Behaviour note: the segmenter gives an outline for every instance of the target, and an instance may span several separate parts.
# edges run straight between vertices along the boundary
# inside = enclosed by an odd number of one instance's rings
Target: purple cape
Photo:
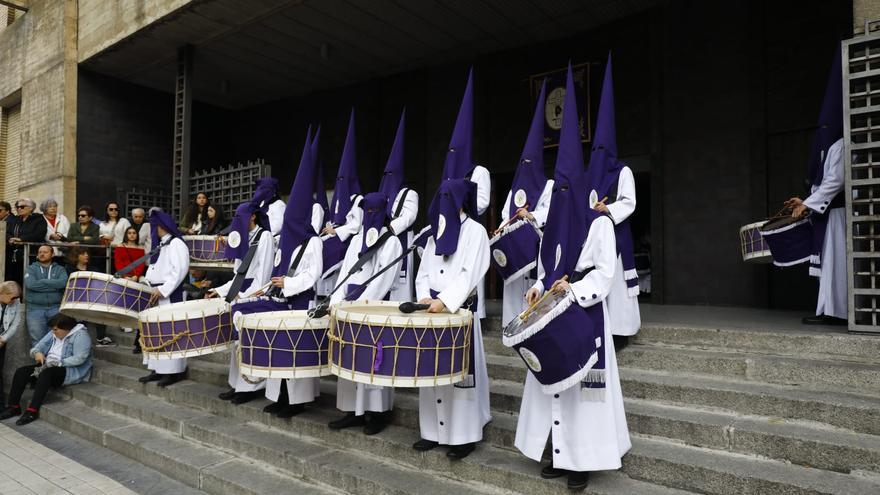
[[[388,218],[387,209],[388,200],[386,195],[381,192],[376,192],[365,195],[360,205],[364,211],[364,217],[362,225],[362,245],[359,253],[364,253],[369,247],[373,245],[380,236],[382,228],[385,224]]]
[[[477,188],[475,183],[466,179],[451,179],[442,181],[428,212],[428,218],[431,224],[435,243],[435,255],[451,255],[457,251],[461,222],[459,213],[461,209],[471,218],[477,218],[476,198]]]

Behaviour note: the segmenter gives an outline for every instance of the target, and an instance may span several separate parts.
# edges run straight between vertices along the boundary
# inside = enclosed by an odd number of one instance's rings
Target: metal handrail
[[[105,273],[111,273],[112,249],[116,246],[99,244],[87,244],[75,242],[48,241],[42,242],[16,242],[11,244],[24,246],[24,257],[23,261],[24,265],[23,269],[26,270],[29,263],[31,246],[37,246],[48,245],[52,247],[74,247],[97,248],[105,249],[106,258],[105,267]],[[22,300],[26,300],[26,284],[22,284],[21,290],[22,292]]]

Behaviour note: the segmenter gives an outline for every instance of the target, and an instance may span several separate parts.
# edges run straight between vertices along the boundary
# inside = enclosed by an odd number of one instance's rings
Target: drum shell
[[[422,387],[455,384],[468,375],[473,319],[471,311],[461,310],[453,314],[440,314],[414,313],[410,315],[370,313],[368,306],[396,308],[399,303],[383,301],[360,301],[355,303],[342,303],[332,307],[329,355],[331,372],[339,377],[366,384],[398,387]]]
[[[541,233],[531,222],[519,221],[505,228],[502,233],[490,239],[490,249],[492,256],[492,262],[499,274],[505,281],[517,278],[534,269],[537,263],[541,238]]]
[[[254,377],[288,379],[317,377],[329,375],[327,331],[330,323],[329,318],[319,318],[309,319],[305,310],[292,310],[245,314],[237,317],[236,322],[239,332],[239,367],[242,374]]]
[[[190,256],[190,268],[210,268],[215,269],[232,268],[233,264],[233,260],[228,259],[225,254],[226,242],[218,242],[219,236],[197,235],[188,235],[182,237],[189,250]]]
[[[150,286],[126,279],[115,278],[108,274],[86,271],[72,273],[68,279],[60,307],[61,312],[76,319],[112,326],[129,327],[137,327],[139,313],[149,307],[149,301],[153,290]]]
[[[139,318],[140,340],[144,354],[148,357],[162,359],[186,358],[225,351],[231,347],[235,336],[229,304],[221,299],[202,299],[159,306],[142,312]]]
[[[768,228],[766,224],[761,230],[761,235],[772,253],[774,265],[782,267],[791,266],[809,261],[813,250],[813,228],[809,218],[804,218],[776,228]]]
[[[767,222],[763,221],[752,223],[741,227],[739,232],[740,236],[741,253],[744,262],[755,263],[768,263],[772,262],[772,255],[769,247],[760,232],[760,227],[764,226]]]

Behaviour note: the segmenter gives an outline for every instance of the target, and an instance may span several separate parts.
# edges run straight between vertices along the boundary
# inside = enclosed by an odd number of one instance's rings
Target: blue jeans
[[[51,331],[48,325],[48,320],[59,312],[59,306],[55,306],[48,308],[27,308],[26,317],[27,330],[31,340],[31,347],[35,346],[45,335]]]

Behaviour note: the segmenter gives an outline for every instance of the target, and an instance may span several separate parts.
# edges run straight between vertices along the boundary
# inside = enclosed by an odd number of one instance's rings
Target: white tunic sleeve
[[[537,206],[533,209],[532,213],[539,228],[543,228],[546,223],[550,205],[554,183],[552,179],[546,181],[546,183],[541,195],[538,200]]]
[[[422,254],[422,260],[415,278],[415,295],[416,301],[420,301],[423,299],[430,298],[430,280],[428,271],[425,260],[433,259],[435,251],[434,237],[432,235],[426,242]]]
[[[462,229],[458,243],[456,254],[460,253],[464,254],[459,267],[459,271],[451,283],[438,294],[437,298],[441,300],[450,312],[454,312],[458,310],[485,275],[489,267],[490,256],[487,233],[484,228],[476,228]]]
[[[509,210],[512,195],[512,191],[509,191],[503,206],[500,217],[501,221],[498,228],[505,224],[508,220]]]
[[[390,237],[384,244],[376,255],[372,263],[373,269],[370,276],[372,276],[387,266],[394,262],[394,266],[388,269],[374,280],[370,282],[360,298],[363,300],[379,300],[384,298],[388,294],[397,278],[403,260],[393,261],[402,254],[402,247],[400,241],[397,237]]]
[[[843,139],[838,139],[829,149],[823,165],[824,173],[822,181],[818,187],[814,187],[811,195],[804,200],[804,205],[808,208],[819,213],[824,213],[836,195],[842,191],[844,186],[844,173]]]
[[[398,193],[392,207],[392,213],[397,210],[399,201],[400,201],[404,192],[408,190],[399,216],[390,221],[390,226],[394,233],[399,234],[410,228],[414,223],[418,214],[418,205],[419,197],[417,192],[411,189],[402,189]]]
[[[344,242],[351,236],[357,234],[361,226],[363,219],[363,211],[360,205],[362,196],[358,195],[346,216],[346,222],[344,225],[340,226],[335,229],[336,233],[340,240]]]
[[[274,240],[271,232],[264,230],[260,234],[256,252],[245,278],[252,278],[253,280],[247,290],[242,292],[242,297],[250,297],[259,290],[264,288],[269,281],[274,263]]]
[[[157,287],[164,298],[168,298],[183,281],[188,274],[189,264],[189,251],[185,243],[180,238],[174,238],[171,242],[160,251],[160,257],[166,257],[162,264],[164,269],[159,275],[162,277],[163,283]]]
[[[471,181],[477,183],[477,209],[478,215],[483,215],[490,203],[491,185],[491,179],[489,171],[484,166],[476,165],[471,174]]]
[[[320,235],[323,226],[324,220],[324,210],[322,206],[317,203],[313,203],[312,210],[311,225],[314,229],[315,233]]]
[[[618,180],[617,195],[614,202],[607,205],[610,214],[615,224],[619,224],[625,220],[635,211],[636,205],[636,193],[634,177],[630,168],[625,166],[620,171]]]
[[[305,247],[305,251],[297,267],[293,276],[285,276],[282,292],[285,297],[290,297],[313,288],[322,272],[322,251],[323,243],[318,237],[314,237],[309,240]],[[297,247],[292,254],[287,267],[290,267],[297,256],[301,247]]]
[[[611,289],[617,262],[617,254],[613,223],[609,218],[602,216],[593,221],[588,234],[587,239],[581,251],[576,270],[581,271],[591,267],[595,268],[581,280],[570,285],[572,294],[578,304],[583,307],[588,307],[600,302],[607,296]]]

